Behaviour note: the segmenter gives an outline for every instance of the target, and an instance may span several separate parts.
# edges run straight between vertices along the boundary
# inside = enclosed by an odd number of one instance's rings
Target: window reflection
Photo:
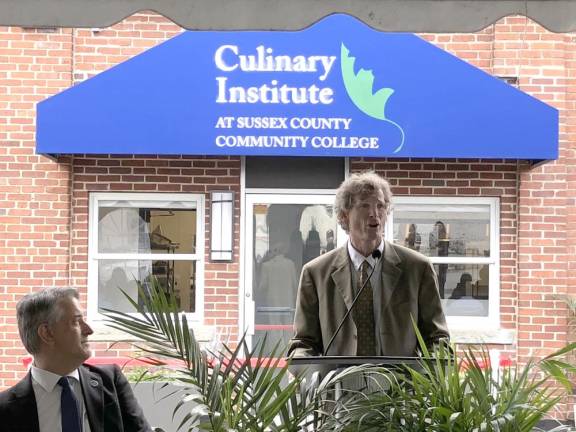
[[[475,264],[435,264],[435,269],[438,275],[442,272],[440,266],[445,266],[444,275],[445,286],[443,296],[443,306],[447,315],[458,316],[488,316],[489,284],[489,265]]]
[[[406,236],[404,240],[404,245],[408,247],[413,250],[420,251],[421,243],[422,242],[420,233],[418,231],[417,225],[413,223],[407,224],[407,231]]]
[[[119,207],[99,207],[98,242],[99,253],[195,253],[196,221],[196,209],[170,209]]]
[[[98,284],[98,309],[107,308],[133,314],[134,309],[125,294],[133,301],[141,305],[153,282],[157,282],[160,289],[174,296],[181,312],[196,312],[197,278],[197,262],[203,258],[196,254],[197,233],[198,213],[200,197],[184,196],[182,200],[171,200],[151,194],[107,194],[106,198],[97,198],[97,211],[98,223],[96,233],[97,252],[100,256],[94,256],[97,262]],[[142,290],[138,289],[139,283]]]
[[[491,291],[489,286],[490,272],[498,274],[497,244],[492,244],[491,239],[495,233],[494,220],[496,201],[450,198],[429,199],[431,200],[415,199],[397,200],[392,217],[393,225],[393,241],[428,256],[434,266],[438,281],[438,286],[445,313],[455,318],[452,322],[459,322],[458,317],[483,317],[497,319],[497,308],[489,310],[490,298],[489,292],[497,293],[499,284],[497,278],[493,278],[495,285]]]
[[[99,308],[108,308],[123,312],[132,313],[134,309],[122,292],[123,291],[138,303],[142,304],[141,294],[138,289],[137,281],[141,282],[144,292],[148,291],[153,279],[157,281],[161,289],[174,295],[181,312],[194,312],[196,291],[195,282],[195,273],[196,267],[194,261],[151,260],[100,260],[98,269],[99,275],[99,291],[98,304]]]
[[[417,207],[402,205],[397,208],[394,213],[394,242],[418,251],[430,257],[482,257],[490,255],[490,219],[489,206],[469,205],[452,208],[448,206],[437,206],[421,205]]]

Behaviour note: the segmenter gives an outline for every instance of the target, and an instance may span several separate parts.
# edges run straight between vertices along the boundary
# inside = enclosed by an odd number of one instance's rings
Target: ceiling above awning
[[[1,0],[0,5],[0,25],[13,25],[27,27],[108,27],[137,12],[147,10],[159,13],[185,28],[193,30],[299,30],[311,25],[326,16],[335,13],[344,13],[354,16],[375,29],[387,31],[432,32],[470,32],[482,29],[507,15],[525,15],[553,32],[567,32],[576,30],[576,2],[572,0],[348,0],[41,0]]]
[[[379,32],[346,15],[332,15],[306,30],[297,32],[186,32],[135,57],[40,103],[37,112],[37,151],[42,154],[118,154],[391,157],[492,158],[547,160],[558,158],[558,111],[553,108],[412,34]]]

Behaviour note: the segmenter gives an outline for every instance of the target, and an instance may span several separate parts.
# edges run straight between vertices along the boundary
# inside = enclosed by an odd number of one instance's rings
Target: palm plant
[[[138,303],[124,293],[138,314],[128,314],[107,309],[105,313],[109,326],[122,331],[138,339],[132,345],[148,357],[150,363],[156,366],[170,367],[171,373],[161,379],[178,383],[178,390],[181,394],[180,401],[174,408],[173,417],[183,410],[188,410],[178,426],[178,430],[235,431],[296,431],[313,421],[312,413],[317,406],[311,400],[319,401],[318,389],[306,388],[299,377],[289,377],[288,364],[281,364],[284,353],[277,345],[266,357],[264,353],[265,340],[250,351],[243,337],[236,348],[232,349],[225,345],[217,352],[202,350],[187,322],[185,315],[179,313],[175,297],[163,291],[157,281],[152,280],[145,294],[142,284],[138,284],[142,304]]]
[[[567,321],[569,342],[576,342],[576,296],[570,295],[557,295],[552,297],[558,300],[564,301],[568,311]],[[574,364],[576,364],[576,354],[573,350],[567,357],[568,361],[570,361]],[[575,377],[572,373],[572,377],[573,383]]]
[[[557,386],[557,382],[570,389],[567,373],[574,372],[575,366],[559,360],[563,355],[576,349],[575,343],[539,361],[532,361],[520,369],[513,367],[506,367],[496,373],[489,364],[489,358],[485,349],[480,349],[479,353],[472,348],[465,351],[459,360],[453,357],[450,349],[440,345],[430,352],[421,341],[423,355],[418,368],[405,366],[396,371],[384,368],[361,367],[349,373],[368,375],[372,381],[388,383],[388,389],[367,394],[354,392],[347,397],[346,403],[339,406],[339,417],[328,419],[330,431],[348,431],[465,432],[526,432],[539,430],[536,426],[561,398],[563,391]],[[565,426],[558,426],[554,432],[570,430]]]
[[[139,304],[126,295],[137,313],[133,315],[111,310],[105,312],[109,325],[137,338],[133,345],[151,359],[154,365],[170,366],[170,373],[161,379],[178,383],[179,401],[174,408],[173,417],[178,413],[186,413],[178,426],[178,430],[231,431],[280,431],[293,432],[305,430],[323,431],[468,432],[532,432],[537,424],[562,396],[556,381],[568,388],[571,384],[566,373],[575,373],[576,367],[561,360],[562,356],[576,350],[576,342],[539,361],[533,361],[521,368],[507,367],[497,373],[490,367],[486,350],[469,348],[459,359],[454,358],[451,348],[441,345],[429,351],[420,337],[422,355],[418,367],[401,366],[390,368],[362,365],[331,372],[318,384],[306,386],[300,376],[290,377],[288,371],[289,362],[280,362],[285,353],[278,345],[265,355],[264,342],[249,350],[243,337],[234,350],[225,345],[214,353],[202,350],[184,315],[179,314],[176,299],[162,290],[155,280],[145,293],[140,283],[139,288],[143,303]],[[366,388],[334,391],[346,387],[348,381],[358,377],[369,384]]]

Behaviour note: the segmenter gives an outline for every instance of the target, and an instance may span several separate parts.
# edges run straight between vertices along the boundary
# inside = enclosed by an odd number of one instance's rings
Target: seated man
[[[30,294],[21,299],[17,306],[17,318],[20,337],[25,348],[34,358],[31,370],[18,384],[0,394],[0,431],[5,432],[98,432],[152,432],[133,394],[130,385],[117,366],[98,367],[82,364],[90,355],[88,337],[94,332],[84,320],[78,300],[78,292],[74,289],[52,288]]]

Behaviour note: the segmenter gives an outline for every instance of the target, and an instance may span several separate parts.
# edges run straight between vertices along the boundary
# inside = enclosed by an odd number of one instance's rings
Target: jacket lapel
[[[91,431],[92,432],[103,432],[104,405],[103,398],[103,386],[101,377],[97,374],[90,372],[85,366],[81,366],[79,370],[82,392],[86,408]]]
[[[398,282],[402,273],[399,264],[401,261],[396,252],[393,245],[389,242],[385,240],[384,254],[382,262],[382,293],[381,300],[382,298],[381,309],[382,313],[385,311],[397,287]]]
[[[351,307],[353,299],[352,274],[351,273],[347,246],[345,245],[339,249],[338,253],[333,262],[333,267],[334,269],[331,276],[336,288],[342,297],[348,309]]]
[[[38,410],[32,385],[32,379],[31,374],[29,371],[25,378],[20,381],[12,390],[14,397],[19,400],[16,405],[18,410],[12,413],[19,419],[18,424],[22,427],[22,431],[39,432]]]

